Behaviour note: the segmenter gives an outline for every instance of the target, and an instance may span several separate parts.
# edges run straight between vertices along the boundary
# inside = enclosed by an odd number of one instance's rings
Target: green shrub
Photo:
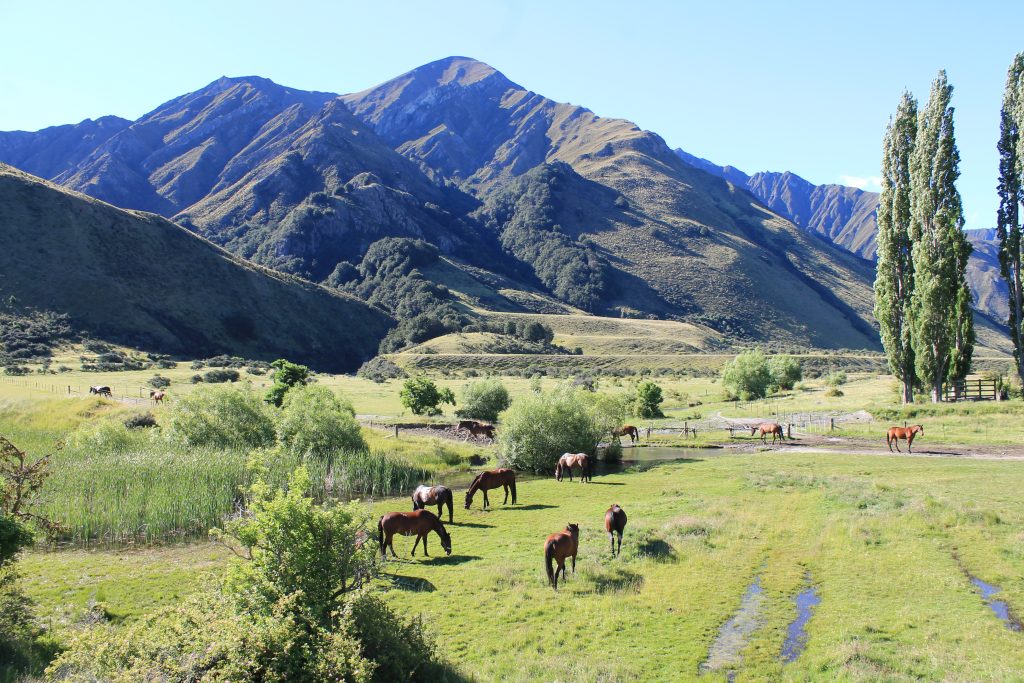
[[[235,382],[239,380],[240,376],[238,370],[223,368],[216,368],[206,372],[203,376],[203,381],[212,384],[220,383]]]
[[[774,386],[784,390],[792,390],[799,381],[803,379],[802,367],[798,359],[788,356],[773,356],[769,362],[771,372]]]
[[[285,396],[291,388],[308,384],[310,380],[310,369],[303,365],[292,363],[284,359],[279,359],[270,364],[274,369],[273,378],[274,382],[271,388],[267,391],[266,400],[276,406],[281,406]]]
[[[357,376],[365,378],[378,383],[382,383],[388,380],[405,378],[407,376],[404,370],[390,360],[381,356],[376,357],[363,363],[357,372]]]
[[[440,389],[429,379],[423,376],[419,376],[406,380],[400,393],[401,403],[415,414],[432,416],[441,414],[440,404],[445,403],[455,405],[454,396],[449,388]]]
[[[508,410],[502,414],[502,428],[498,433],[498,443],[501,461],[506,465],[516,469],[547,473],[553,469],[559,457],[566,452],[594,453],[596,445],[604,432],[603,425],[599,426],[592,393],[567,385],[561,385],[554,390],[544,393],[530,393],[516,399]]]
[[[294,455],[301,458],[312,457],[330,460],[336,452],[366,449],[366,444],[362,436],[359,424],[354,419],[354,410],[351,403],[341,399],[328,388],[314,385],[295,388],[286,394],[277,427],[278,437],[283,446]]]
[[[765,355],[757,349],[752,351],[743,352],[727,363],[722,370],[722,383],[731,396],[746,400],[761,398],[765,397],[772,386],[773,380],[772,373]]]
[[[171,383],[170,379],[157,374],[150,378],[147,382],[148,385],[156,389],[162,389],[168,387]]]
[[[660,418],[665,416],[660,408],[663,398],[661,387],[653,382],[648,380],[643,380],[637,385],[636,396],[633,406],[633,412],[637,417],[646,418]]]
[[[838,387],[848,382],[846,371],[840,370],[830,373],[825,383],[831,387]]]
[[[504,385],[496,378],[485,378],[467,384],[463,390],[461,407],[455,414],[462,417],[494,422],[498,418],[498,414],[507,409],[511,403],[508,391]]]
[[[149,428],[158,426],[155,416],[150,412],[148,412],[135,414],[125,419],[123,423],[127,429],[134,429]]]
[[[198,388],[190,394],[177,400],[169,412],[166,422],[166,433],[171,440],[190,446],[214,446],[224,448],[258,448],[272,445],[275,439],[274,422],[269,408],[255,393],[247,389],[230,386],[211,386]]]

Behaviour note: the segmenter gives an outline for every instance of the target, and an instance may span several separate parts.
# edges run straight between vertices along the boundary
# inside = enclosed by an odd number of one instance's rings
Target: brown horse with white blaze
[[[912,454],[912,443],[917,433],[924,434],[924,429],[922,425],[913,425],[909,427],[891,427],[887,432],[887,444],[891,453],[894,444],[896,447],[896,452],[901,452],[898,446],[898,442],[901,438],[908,441],[908,452]]]
[[[785,438],[782,426],[776,423],[763,423],[751,427],[751,436],[759,434],[763,444],[767,444],[766,437],[768,434],[772,434],[772,443],[774,446],[777,436],[780,441],[784,442]]]
[[[422,539],[424,555],[429,557],[427,550],[427,538],[430,532],[436,532],[440,539],[442,547],[449,556],[451,552],[451,538],[440,519],[433,513],[424,509],[409,513],[405,512],[393,512],[387,513],[380,518],[378,525],[380,549],[382,557],[386,559],[386,549],[390,547],[392,556],[397,558],[393,545],[393,537],[396,533],[407,536],[416,535],[416,539],[412,551],[412,557]]]
[[[614,504],[606,511],[605,518],[605,527],[610,539],[612,556],[617,555],[616,548],[615,537],[617,534],[618,542],[618,553],[621,554],[621,545],[623,532],[627,522],[627,517],[625,511],[618,504]]]
[[[514,470],[503,468],[501,469],[481,472],[473,481],[465,496],[465,509],[470,509],[474,495],[478,490],[483,492],[483,506],[486,510],[489,505],[488,490],[504,487],[505,496],[503,504],[508,504],[509,494],[511,492],[512,505],[516,505],[516,484]]]
[[[639,431],[634,425],[625,425],[620,428],[612,430],[612,435],[618,437],[629,435],[632,444],[639,440]]]
[[[443,507],[447,505],[449,516],[449,523],[453,524],[453,495],[450,488],[443,486],[427,486],[421,485],[416,488],[412,495],[412,502],[415,510],[424,509],[426,505],[437,505],[438,509],[437,517],[440,517],[443,511]]]
[[[560,571],[564,581],[566,573],[565,562],[567,557],[572,557],[572,569],[574,574],[579,538],[579,528],[577,524],[569,523],[564,531],[549,535],[544,543],[545,568],[549,583],[557,591],[558,576]],[[553,568],[553,562],[557,562],[557,568]]]
[[[569,480],[573,480],[572,469],[577,466],[580,470],[580,481],[583,483],[592,480],[590,461],[590,457],[583,453],[565,453],[560,457],[555,469],[555,477],[557,481],[561,481],[564,472],[568,472]]]

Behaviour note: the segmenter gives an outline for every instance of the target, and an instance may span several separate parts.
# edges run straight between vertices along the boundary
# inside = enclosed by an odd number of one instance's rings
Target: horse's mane
[[[481,480],[485,473],[486,472],[481,472],[481,473],[477,475],[474,479],[471,484],[470,489],[473,489]]]

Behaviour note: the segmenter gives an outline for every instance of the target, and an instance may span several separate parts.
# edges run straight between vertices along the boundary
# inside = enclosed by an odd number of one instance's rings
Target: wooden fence
[[[946,384],[944,388],[943,400],[953,402],[959,401],[1000,400],[1001,396],[999,390],[997,379],[965,379]]]

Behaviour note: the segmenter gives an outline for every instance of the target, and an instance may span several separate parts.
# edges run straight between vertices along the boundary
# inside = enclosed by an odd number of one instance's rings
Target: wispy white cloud
[[[881,190],[881,178],[876,176],[865,177],[841,175],[839,179],[841,184],[858,188],[858,189],[877,192]]]

